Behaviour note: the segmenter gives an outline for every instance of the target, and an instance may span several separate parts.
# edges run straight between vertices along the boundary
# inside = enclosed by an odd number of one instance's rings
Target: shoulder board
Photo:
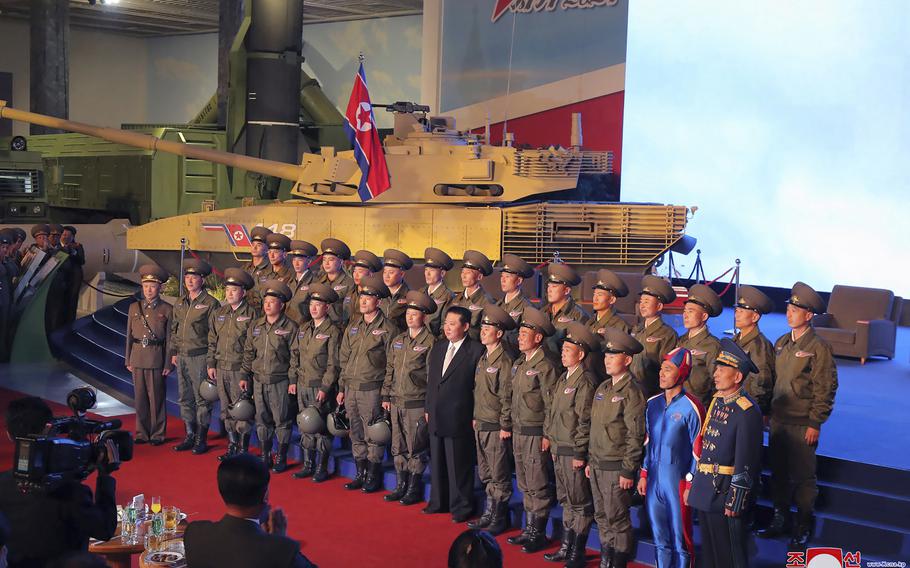
[[[737,405],[744,410],[747,410],[753,406],[751,401],[747,397],[741,396],[736,401]]]

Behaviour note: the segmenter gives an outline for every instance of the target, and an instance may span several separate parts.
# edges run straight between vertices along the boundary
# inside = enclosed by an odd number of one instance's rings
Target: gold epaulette
[[[737,405],[744,410],[747,410],[752,407],[752,402],[745,396],[740,396],[736,401]]]

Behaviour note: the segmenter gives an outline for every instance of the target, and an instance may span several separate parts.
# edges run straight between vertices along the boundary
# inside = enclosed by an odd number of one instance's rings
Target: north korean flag
[[[390,179],[383,149],[376,126],[362,62],[361,62],[346,111],[345,130],[352,144],[356,160],[361,170],[362,174],[358,191],[362,201],[367,201],[381,194],[390,187]]]

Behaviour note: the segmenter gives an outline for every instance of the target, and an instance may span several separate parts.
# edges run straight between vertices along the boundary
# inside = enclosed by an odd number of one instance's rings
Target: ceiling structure
[[[219,16],[218,0],[121,0],[117,2],[97,0],[93,5],[87,0],[70,0],[70,18],[72,26],[141,37],[149,37],[217,32]],[[304,24],[422,14],[423,0],[304,0]],[[0,18],[28,19],[32,0],[0,0]]]

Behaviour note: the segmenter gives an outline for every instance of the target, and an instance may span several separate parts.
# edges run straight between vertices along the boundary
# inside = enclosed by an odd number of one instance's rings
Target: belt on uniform
[[[190,357],[193,357],[207,354],[208,348],[206,347],[201,347],[187,350],[183,353],[179,353],[179,355]]]
[[[717,464],[707,463],[703,464],[699,463],[697,467],[699,472],[707,474],[734,475],[734,466],[725,466]]]
[[[153,346],[159,346],[164,344],[166,342],[163,340],[153,340],[146,338],[141,339],[133,339],[133,344],[138,344],[144,347]]]

